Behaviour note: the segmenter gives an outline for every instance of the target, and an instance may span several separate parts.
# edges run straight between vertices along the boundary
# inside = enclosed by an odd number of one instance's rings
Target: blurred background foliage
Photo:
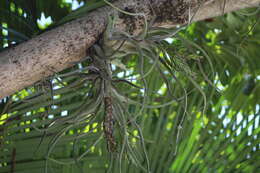
[[[260,171],[260,141],[259,137],[260,101],[260,57],[259,53],[260,41],[260,15],[259,8],[241,10],[216,18],[194,23],[181,29],[177,34],[162,41],[153,48],[143,51],[147,56],[156,57],[150,59],[137,53],[132,53],[112,63],[113,77],[119,80],[113,84],[116,91],[122,94],[113,96],[113,109],[118,122],[113,128],[119,149],[115,154],[107,151],[107,142],[103,135],[103,127],[104,107],[99,98],[99,92],[94,81],[88,79],[86,69],[90,64],[88,60],[77,64],[73,67],[40,82],[0,101],[0,173],[13,172],[17,173],[38,172],[61,172],[65,173],[76,172],[144,172],[148,169],[152,172],[232,172],[255,173]],[[0,49],[3,50],[21,43],[35,36],[48,28],[48,26],[59,21],[78,7],[84,5],[85,1],[45,0],[0,0]],[[128,80],[139,88],[121,81]],[[125,96],[134,101],[125,103]],[[99,1],[94,0],[90,1],[93,5]]]

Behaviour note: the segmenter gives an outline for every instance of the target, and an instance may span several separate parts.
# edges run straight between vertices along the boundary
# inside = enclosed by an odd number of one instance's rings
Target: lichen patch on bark
[[[156,18],[156,22],[161,23],[171,23],[182,24],[187,22],[188,20],[188,15],[187,10],[189,7],[189,3],[184,1],[185,0],[166,0],[158,4],[158,6],[157,7],[154,3],[153,8],[157,17]]]

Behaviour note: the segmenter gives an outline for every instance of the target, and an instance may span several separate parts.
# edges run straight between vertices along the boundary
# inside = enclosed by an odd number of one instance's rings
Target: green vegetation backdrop
[[[108,61],[101,60],[103,56],[107,56],[109,49],[103,39],[91,49],[90,57],[72,67],[43,80],[15,94],[0,101],[0,173],[34,173],[51,172],[55,173],[112,172],[172,172],[176,173],[195,172],[201,173],[212,172],[227,172],[256,173],[260,171],[260,140],[259,136],[260,128],[259,124],[260,118],[260,56],[259,52],[260,38],[260,14],[259,9],[247,9],[225,15],[220,17],[191,24],[178,29],[160,29],[148,28],[147,36],[143,40],[133,39],[123,34],[120,35],[120,41],[124,40],[123,48],[117,50],[112,59]],[[27,40],[42,32],[46,29],[51,22],[56,23],[71,12],[72,4],[59,0],[48,0],[42,1],[26,0],[6,1],[0,0],[0,49],[3,50]],[[43,15],[50,18],[41,24],[40,19]],[[102,73],[111,73],[108,78]],[[82,5],[85,1],[78,0]]]

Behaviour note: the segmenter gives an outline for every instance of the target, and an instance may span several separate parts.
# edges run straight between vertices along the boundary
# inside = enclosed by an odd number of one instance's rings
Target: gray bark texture
[[[99,38],[106,28],[108,20],[107,16],[117,12],[114,8],[107,6],[94,11],[83,17],[58,27],[42,34],[32,39],[13,48],[10,48],[0,53],[0,99],[10,95],[45,78],[63,70],[73,65],[73,62],[79,61],[87,55],[87,51]],[[114,3],[117,8],[134,13],[141,13],[145,14],[147,21],[152,20],[156,15],[155,26],[174,26],[217,16],[222,15],[225,13],[244,8],[258,6],[260,2],[260,0],[119,0]],[[141,32],[144,24],[142,17],[138,16],[134,17],[130,17],[126,15],[121,15],[116,25],[116,29],[124,30],[130,26],[132,34],[136,34]],[[225,3],[225,8],[222,7]]]

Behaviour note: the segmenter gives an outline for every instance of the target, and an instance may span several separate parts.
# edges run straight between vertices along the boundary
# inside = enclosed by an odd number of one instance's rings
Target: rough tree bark
[[[90,13],[86,16],[61,26],[38,36],[13,48],[8,49],[0,54],[0,99],[12,94],[42,79],[71,66],[75,62],[86,56],[86,51],[99,37],[106,28],[107,20],[107,15],[111,14],[116,11],[109,6],[107,6]],[[193,15],[193,21],[196,21],[221,15],[225,13],[240,9],[259,5],[260,0],[119,0],[114,3],[118,7],[129,12],[144,13],[149,21],[155,15],[158,17],[154,24],[158,26],[174,26],[178,24],[186,24]],[[126,26],[132,25],[132,33],[139,33],[143,27],[143,19],[139,17],[132,17],[131,21],[128,16],[122,14],[117,24],[117,29],[124,30]],[[225,3],[225,8],[222,7]]]

